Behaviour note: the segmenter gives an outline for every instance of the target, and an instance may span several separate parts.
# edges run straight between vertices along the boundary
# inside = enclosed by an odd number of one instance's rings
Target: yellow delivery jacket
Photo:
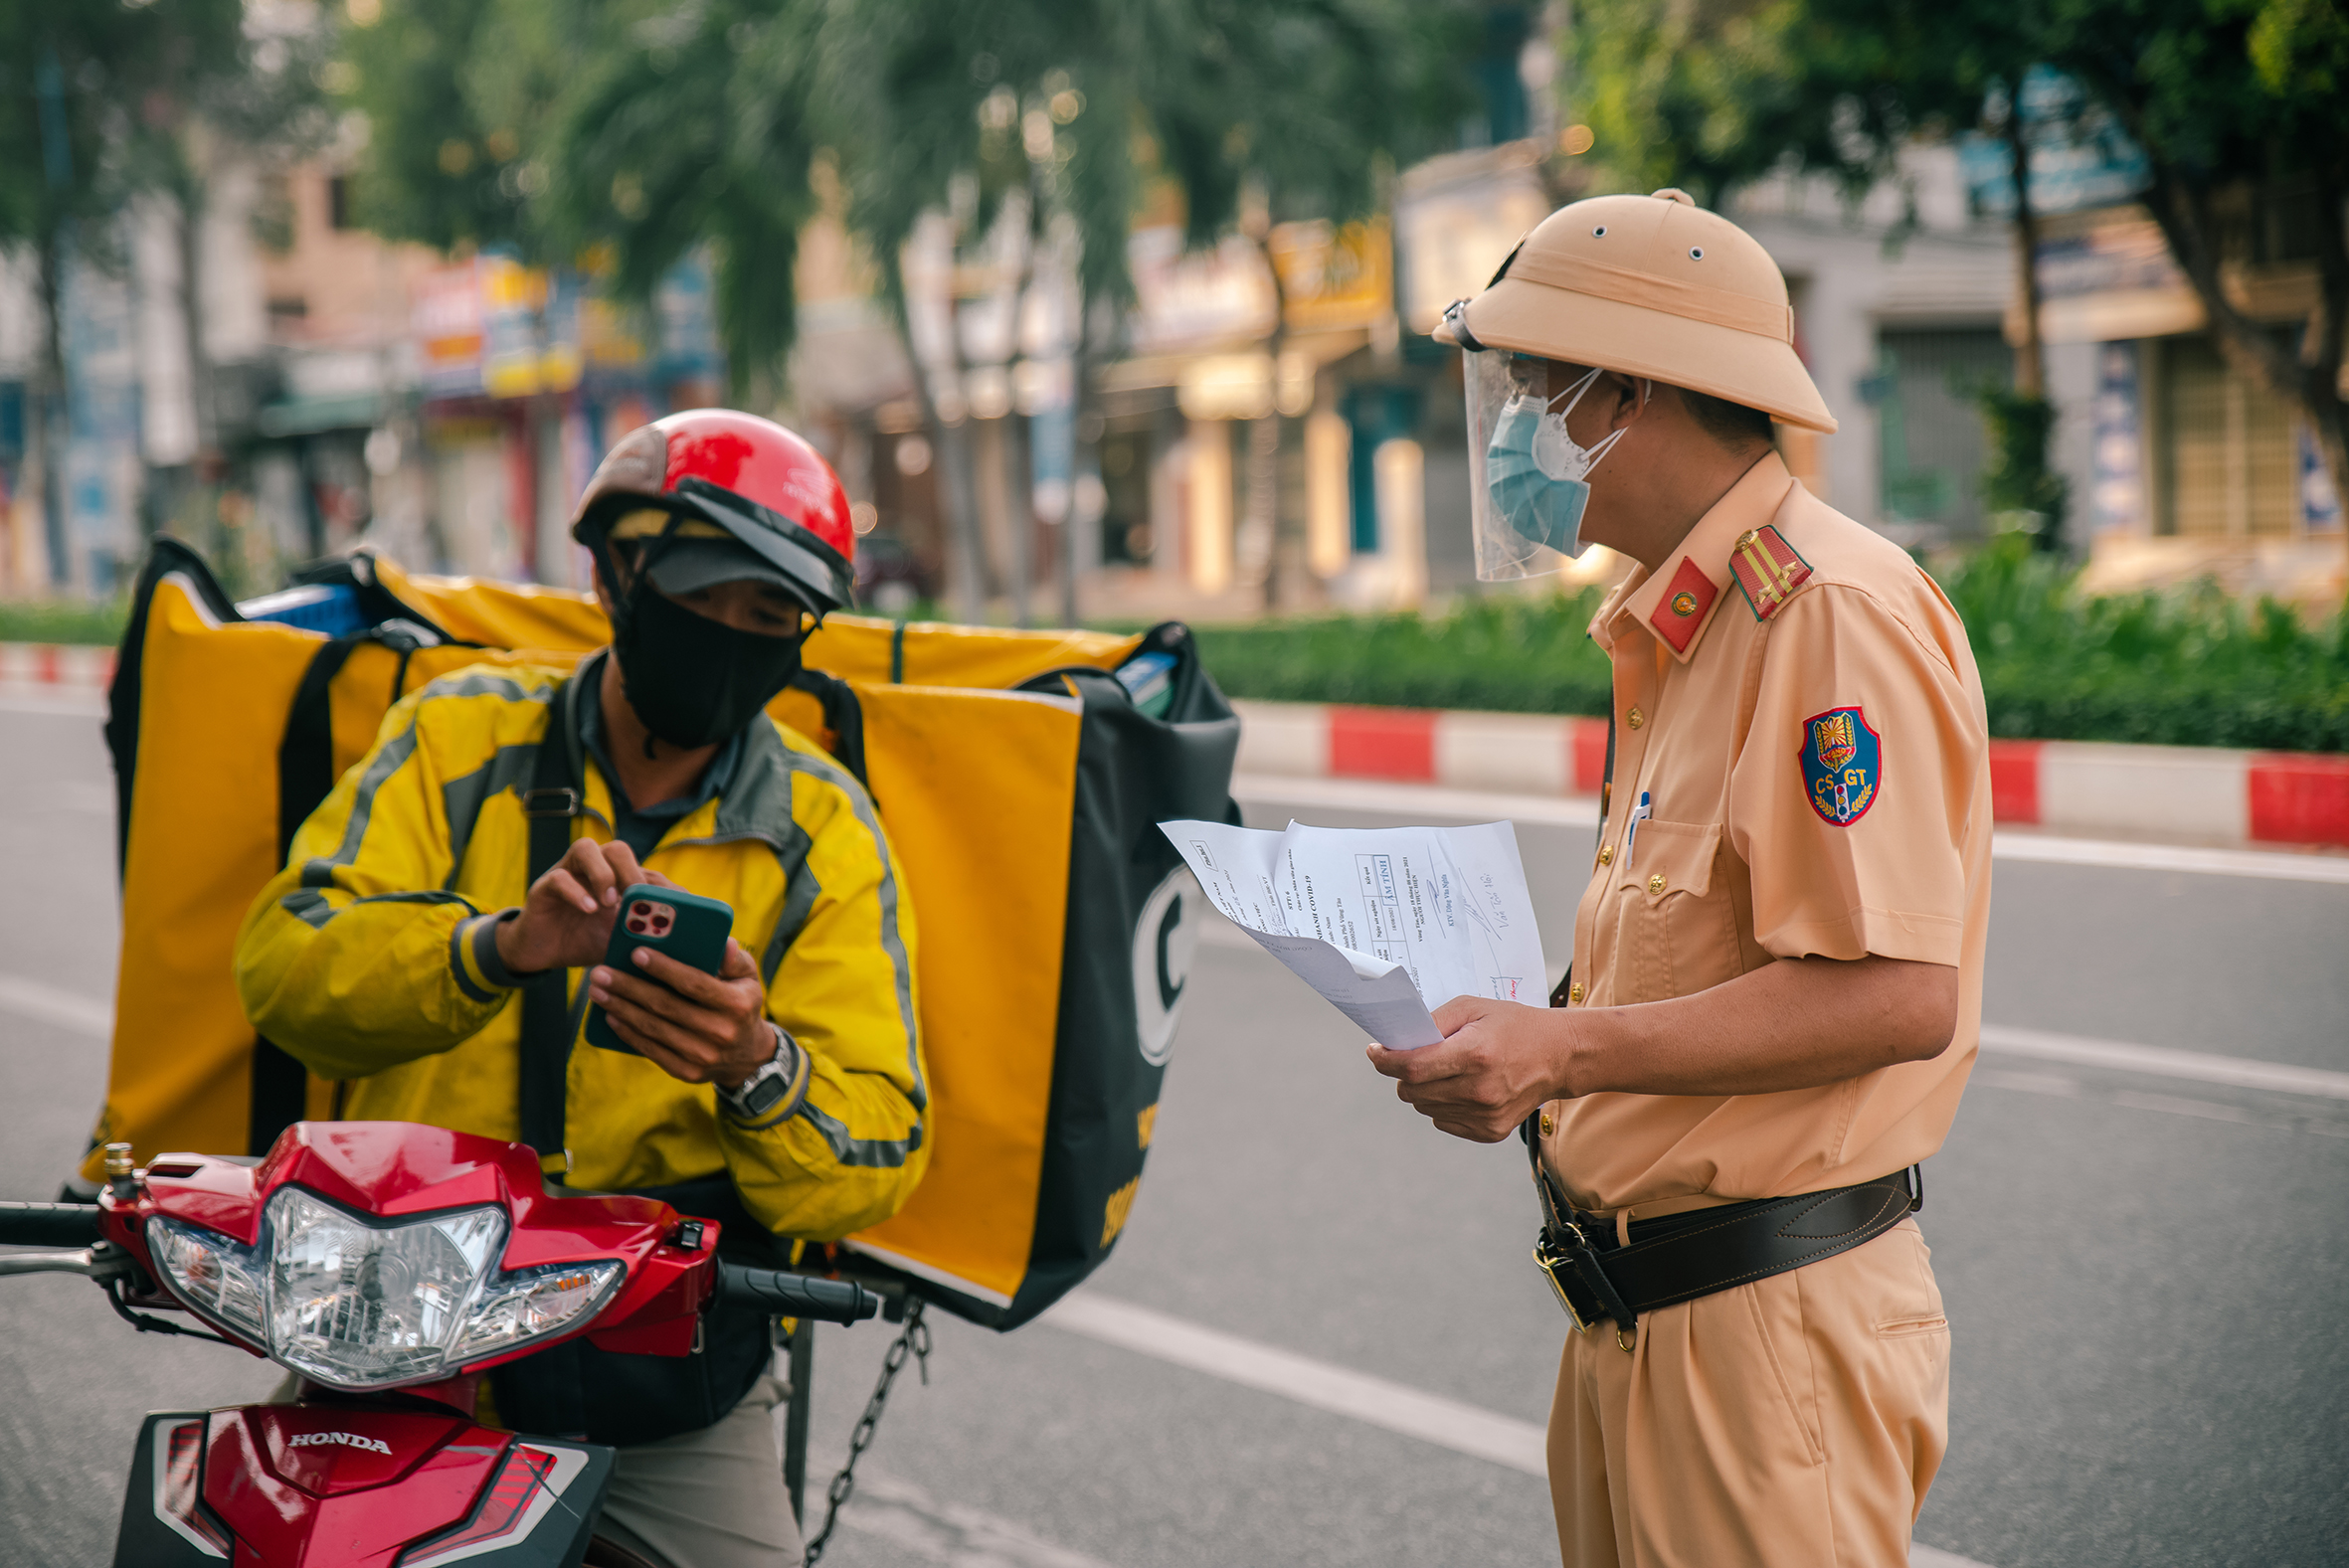
[[[783,1236],[829,1241],[888,1219],[907,1201],[925,1170],[925,1071],[916,1022],[915,922],[887,841],[866,791],[812,742],[770,719],[753,723],[726,790],[668,826],[645,865],[735,910],[734,937],[760,959],[770,1015],[800,1043],[811,1065],[798,1109],[773,1128],[750,1132],[720,1114],[712,1086],[682,1083],[643,1058],[575,1041],[568,1069],[566,1133],[572,1186],[606,1190],[666,1185],[727,1171],[753,1217]],[[562,669],[509,664],[474,666],[437,679],[390,708],[374,745],[295,834],[286,865],[252,904],[236,943],[236,984],[255,1028],[322,1078],[349,1080],[339,1117],[424,1123],[509,1140],[519,1138],[520,992],[493,985],[473,958],[466,923],[522,903],[527,890],[528,824],[521,807],[538,746],[560,735]],[[571,831],[610,840],[612,793],[597,768],[582,768],[584,806]]]

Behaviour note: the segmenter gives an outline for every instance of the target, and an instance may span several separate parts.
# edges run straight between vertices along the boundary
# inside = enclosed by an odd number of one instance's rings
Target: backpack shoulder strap
[[[518,1090],[520,1140],[536,1149],[556,1180],[569,1168],[566,1139],[568,1062],[580,1021],[568,994],[568,969],[555,968],[531,977],[523,987]],[[548,728],[537,747],[529,784],[520,797],[529,828],[527,885],[533,885],[565,856],[572,840],[572,820],[585,810],[575,751],[580,680],[567,679],[549,704]],[[583,984],[578,995],[584,1004],[588,991]]]

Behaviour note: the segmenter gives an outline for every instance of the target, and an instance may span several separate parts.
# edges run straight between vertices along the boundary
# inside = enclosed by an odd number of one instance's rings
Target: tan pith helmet
[[[1726,219],[1696,207],[1687,194],[1667,189],[1651,196],[1617,195],[1590,198],[1562,208],[1532,230],[1485,291],[1449,312],[1434,338],[1466,347],[1508,350],[1649,378],[1767,412],[1781,422],[1832,435],[1838,427],[1793,346],[1793,316],[1783,275],[1763,247]]]

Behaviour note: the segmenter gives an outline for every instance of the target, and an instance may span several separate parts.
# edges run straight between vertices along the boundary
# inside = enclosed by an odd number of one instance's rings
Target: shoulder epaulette
[[[1742,533],[1732,550],[1729,568],[1757,620],[1766,621],[1780,610],[1798,587],[1812,575],[1812,569],[1771,524]]]

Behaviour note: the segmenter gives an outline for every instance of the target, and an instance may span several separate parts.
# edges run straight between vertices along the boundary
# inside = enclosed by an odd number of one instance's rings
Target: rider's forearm
[[[300,899],[290,872],[271,884],[250,913],[237,946],[236,974],[241,999],[257,1031],[323,1078],[352,1079],[452,1048],[485,1026],[515,993],[484,976],[472,937],[482,930],[469,903],[447,894],[390,895],[353,899],[335,889],[315,903]]]
[[[1745,1095],[1803,1089],[1846,1080],[1897,1063],[1930,1059],[1948,1047],[1958,1016],[1958,970],[1948,965],[1872,957],[1850,961],[1823,958],[1781,959],[1715,987],[1683,997],[1625,1006],[1569,1009],[1555,1018],[1557,1083],[1560,1098],[1606,1091],[1681,1096]]]

